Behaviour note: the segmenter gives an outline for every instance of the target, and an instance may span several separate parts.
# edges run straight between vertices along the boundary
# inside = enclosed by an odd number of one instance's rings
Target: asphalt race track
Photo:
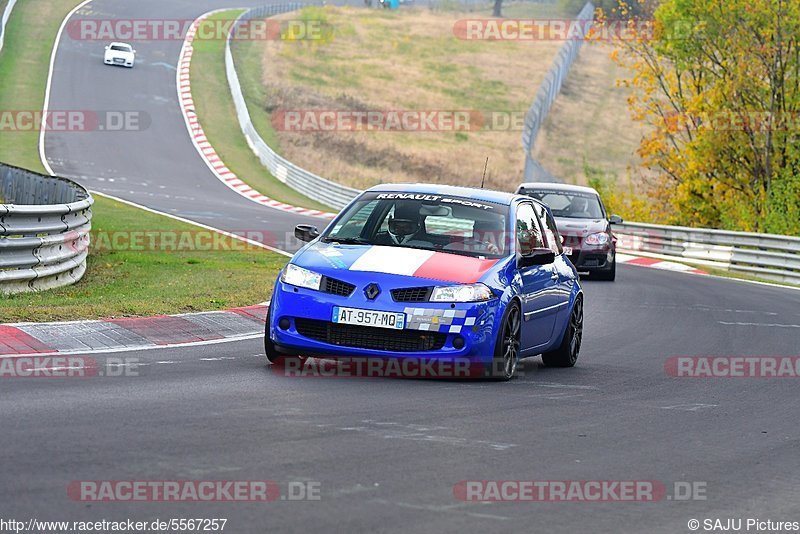
[[[290,233],[296,224],[312,222],[323,228],[327,220],[302,216],[261,206],[237,194],[217,179],[197,152],[189,136],[179,105],[176,88],[176,66],[182,43],[178,40],[142,41],[134,43],[137,52],[135,69],[115,68],[104,65],[102,59],[105,42],[73,39],[66,30],[61,37],[51,85],[49,110],[137,111],[152,121],[146,129],[139,131],[96,131],[82,132],[52,131],[45,134],[45,153],[54,173],[73,178],[89,188],[141,204],[148,207],[232,232],[275,232],[275,242],[269,244],[290,250],[298,248],[299,244],[293,237],[286,239],[286,230]],[[80,10],[72,19],[139,19],[143,18],[192,20],[210,10],[227,7],[260,6],[271,2],[263,0],[236,1],[232,0],[147,0],[132,2],[117,0],[95,0]]]
[[[228,519],[225,532],[533,532],[684,533],[689,519],[746,518],[800,521],[800,419],[797,414],[798,382],[790,378],[674,378],[665,373],[665,362],[673,356],[797,356],[800,337],[800,291],[631,266],[620,266],[616,283],[585,281],[586,327],[580,360],[574,369],[544,369],[539,358],[523,360],[522,376],[508,383],[366,378],[285,377],[266,365],[261,340],[117,354],[140,362],[140,376],[3,380],[0,398],[0,452],[3,468],[0,489],[3,515],[21,520],[145,520],[195,517]],[[46,153],[56,173],[75,177],[91,188],[227,230],[260,229],[285,232],[304,218],[256,205],[231,192],[210,173],[190,142],[177,104],[174,69],[180,42],[136,43],[138,66],[131,71],[104,67],[99,58],[103,43],[79,42],[63,37],[52,86],[51,109],[145,109],[154,120],[146,132],[48,133]],[[68,497],[67,487],[74,480],[275,480],[284,492],[291,481],[319,483],[321,500],[239,503],[76,502]],[[705,488],[705,500],[642,502],[464,502],[454,497],[454,485],[463,480],[653,480],[662,482],[671,495],[674,482],[696,482]],[[93,1],[92,16],[111,18],[191,18],[226,3],[218,1]]]
[[[666,358],[677,355],[796,355],[800,314],[800,292],[635,267],[621,267],[617,283],[586,282],[586,338],[577,368],[561,370],[543,368],[538,358],[524,360],[524,376],[508,383],[462,382],[402,379],[285,377],[266,367],[260,340],[127,354],[142,360],[141,377],[5,380],[1,399],[3,472],[0,500],[14,516],[66,520],[187,517],[228,518],[231,532],[295,531],[466,532],[685,532],[688,519],[714,517],[796,518],[800,463],[795,379],[668,378],[663,370]],[[81,503],[68,500],[65,489],[72,480],[259,480],[320,482],[321,501],[258,503]],[[705,482],[708,500],[684,502],[465,503],[454,498],[453,487],[459,480],[644,480]]]

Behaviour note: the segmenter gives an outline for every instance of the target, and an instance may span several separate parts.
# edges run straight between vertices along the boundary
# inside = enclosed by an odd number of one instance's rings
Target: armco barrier
[[[261,162],[277,179],[310,198],[340,210],[358,194],[358,190],[333,182],[303,169],[282,157],[272,150],[256,131],[247,108],[231,50],[231,38],[237,26],[247,20],[275,15],[300,9],[304,4],[291,3],[254,8],[242,13],[229,34],[225,49],[225,69],[240,127],[248,144]],[[525,181],[539,181],[556,182],[560,181],[544,169],[531,155],[536,137],[583,43],[583,39],[571,39],[562,46],[554,63],[541,85],[525,118],[525,124],[522,134],[522,145],[525,152]],[[594,5],[588,1],[576,18],[587,22],[586,28],[588,32],[594,12]]]
[[[619,237],[618,250],[642,256],[683,260],[687,262],[789,283],[800,284],[800,238],[769,234],[764,234],[637,223],[626,223],[614,226],[614,233]]]
[[[235,28],[246,20],[271,16],[300,9],[304,4],[290,3],[252,8],[241,15],[229,34],[225,51],[225,62],[226,72],[240,127],[249,145],[265,167],[279,180],[310,198],[341,210],[359,191],[328,180],[303,169],[283,158],[270,148],[257,132],[251,120],[241,88],[231,50],[231,36],[235,34]],[[532,156],[533,145],[543,122],[561,88],[584,40],[579,38],[569,40],[561,47],[554,63],[541,85],[526,116],[522,137],[522,143],[525,155],[524,181],[560,181],[544,169]],[[590,29],[595,7],[588,1],[577,16],[577,20],[586,21],[585,30]]]
[[[641,256],[665,259],[674,259],[784,282],[800,284],[800,238],[775,235],[665,226],[640,223],[626,223],[614,226],[614,232],[620,239],[619,250]],[[251,147],[266,167],[280,180],[309,197],[336,208],[341,208],[359,192],[325,179],[300,168],[280,156],[267,146],[253,126],[242,94],[231,51],[231,41],[229,37],[225,53],[226,70],[240,125]],[[527,115],[523,135],[523,145],[526,149],[526,180],[559,181],[545,170],[531,156],[533,142],[577,55],[582,39],[566,41],[562,47],[550,71],[543,82]],[[302,4],[285,4],[251,9],[243,14],[237,23],[252,18],[269,16],[299,9]],[[595,7],[588,1],[576,19],[586,21],[586,30],[590,27]]]
[[[574,62],[583,43],[585,35],[590,30],[594,14],[594,6],[591,2],[587,2],[577,16],[576,20],[584,22],[582,28],[583,34],[567,41],[562,45],[550,70],[545,77],[536,94],[533,102],[526,115],[522,135],[522,146],[525,153],[524,182],[561,182],[557,178],[544,169],[542,165],[534,159],[532,153],[537,136]]]
[[[11,293],[47,289],[71,284],[80,280],[85,271],[90,237],[92,198],[86,189],[74,182],[63,178],[47,176],[0,163],[0,293]]]
[[[234,34],[236,26],[249,19],[266,17],[300,9],[302,4],[293,3],[291,4],[271,5],[252,9],[242,14],[237,21],[228,38],[225,51],[225,64],[227,76],[239,123],[249,145],[265,167],[279,180],[295,190],[314,200],[338,210],[346,205],[358,194],[359,190],[347,187],[318,176],[295,165],[282,157],[269,147],[256,130],[252,122],[243,95],[233,59],[230,36]]]

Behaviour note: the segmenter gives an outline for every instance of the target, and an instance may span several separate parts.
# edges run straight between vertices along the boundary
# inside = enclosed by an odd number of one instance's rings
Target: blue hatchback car
[[[547,366],[568,367],[575,365],[581,345],[583,325],[583,295],[576,270],[563,253],[560,237],[548,207],[530,197],[480,189],[423,184],[384,184],[360,193],[321,233],[311,225],[298,225],[294,235],[308,243],[295,254],[277,278],[268,312],[265,336],[266,354],[270,362],[313,356],[324,358],[396,358],[419,360],[459,359],[483,369],[483,375],[506,381],[514,376],[519,358],[540,355]]]

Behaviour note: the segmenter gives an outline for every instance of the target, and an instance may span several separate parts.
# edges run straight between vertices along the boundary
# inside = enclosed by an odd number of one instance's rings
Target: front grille
[[[433,287],[416,287],[414,288],[404,288],[391,290],[393,300],[397,302],[426,302],[429,300]]]
[[[444,346],[447,337],[445,333],[419,331],[415,330],[396,330],[334,323],[326,321],[301,318],[295,318],[295,327],[300,334],[306,337],[338,346],[397,352],[418,352],[438,350]]]
[[[324,292],[342,296],[348,296],[355,290],[356,286],[352,284],[331,278],[325,276],[323,290]]]

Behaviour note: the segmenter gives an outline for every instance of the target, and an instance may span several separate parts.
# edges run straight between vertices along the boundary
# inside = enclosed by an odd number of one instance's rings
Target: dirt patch
[[[311,171],[356,188],[387,182],[427,182],[470,185],[479,185],[486,157],[490,157],[486,182],[490,188],[514,190],[522,178],[521,121],[561,42],[482,42],[459,40],[452,31],[456,21],[476,14],[431,12],[425,9],[401,10],[397,13],[341,8],[325,8],[312,13],[334,28],[333,39],[325,43],[265,42],[259,46],[265,91],[262,109],[273,116],[285,110],[406,111],[457,111],[471,114],[470,128],[439,131],[307,131],[300,133],[275,130],[282,156]]]

